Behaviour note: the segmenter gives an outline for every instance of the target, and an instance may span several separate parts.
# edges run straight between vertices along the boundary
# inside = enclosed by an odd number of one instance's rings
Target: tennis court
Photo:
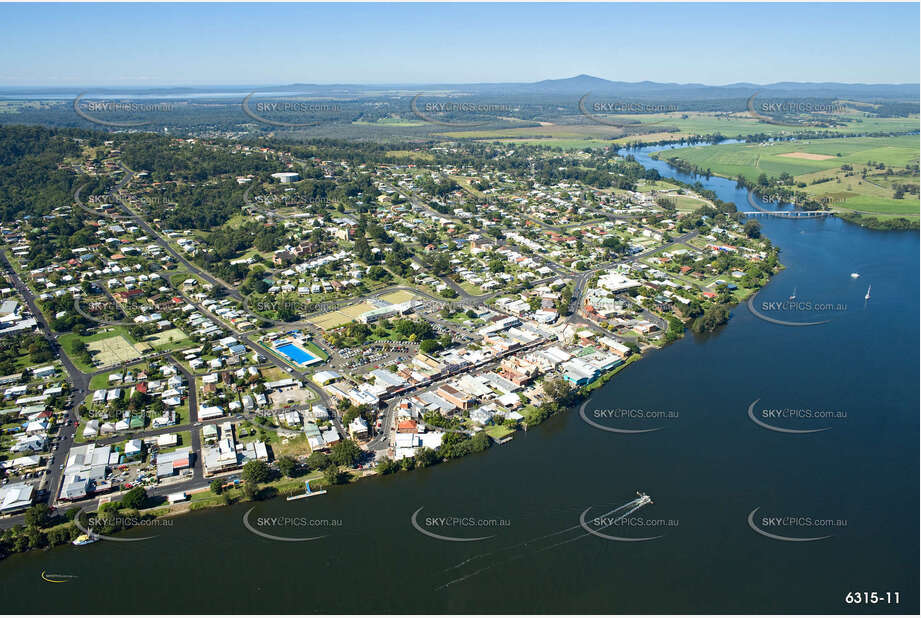
[[[122,335],[115,336],[88,343],[87,346],[97,364],[103,366],[132,361],[142,357],[144,353],[150,350],[150,347],[142,343],[136,344],[132,344]]]

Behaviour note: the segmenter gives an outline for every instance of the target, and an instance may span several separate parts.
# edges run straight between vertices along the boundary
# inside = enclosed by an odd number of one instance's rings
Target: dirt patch
[[[801,152],[794,152],[777,155],[781,157],[820,161],[836,158],[834,156],[809,153]]]
[[[117,335],[112,337],[88,343],[86,348],[95,353],[94,358],[100,366],[106,366],[119,363],[129,362],[142,357],[144,353],[150,350],[150,347],[142,343],[136,344],[131,344],[123,335]]]

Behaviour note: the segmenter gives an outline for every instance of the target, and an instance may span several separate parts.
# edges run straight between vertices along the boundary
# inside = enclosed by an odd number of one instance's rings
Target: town
[[[781,268],[776,252],[752,220],[743,225],[729,208],[706,191],[659,178],[626,157],[601,149],[562,153],[545,148],[446,143],[392,153],[340,146],[328,157],[319,146],[250,146],[231,141],[87,133],[55,136],[63,142],[53,172],[73,176],[70,201],[1,226],[4,279],[0,309],[0,386],[3,394],[0,511],[8,546],[21,550],[68,540],[78,529],[65,523],[81,511],[132,506],[150,517],[304,490],[420,467],[508,443],[517,431],[535,427],[652,350],[685,335],[712,331],[728,321],[728,308],[750,296]],[[44,539],[28,540],[26,521],[52,526]],[[199,162],[210,157],[224,168],[204,175]]]

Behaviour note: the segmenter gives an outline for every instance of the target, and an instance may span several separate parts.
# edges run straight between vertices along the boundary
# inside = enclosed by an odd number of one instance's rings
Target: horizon
[[[382,88],[437,86],[470,86],[507,84],[512,85],[531,85],[547,82],[559,82],[587,78],[602,80],[612,83],[621,83],[634,85],[645,83],[675,86],[699,86],[711,88],[724,88],[748,86],[766,87],[789,84],[802,85],[884,86],[921,86],[921,81],[895,82],[872,82],[852,81],[848,82],[830,81],[807,81],[783,80],[771,82],[736,82],[715,84],[696,81],[678,82],[660,82],[652,80],[640,80],[636,81],[614,80],[590,74],[582,73],[569,77],[548,77],[533,81],[426,82],[284,82],[262,83],[174,83],[152,84],[77,84],[57,86],[50,84],[32,84],[16,85],[0,83],[0,89],[20,90],[29,89],[41,89],[56,90],[80,88],[96,88],[103,89],[122,88],[126,90],[192,88],[240,88],[244,89],[312,86],[323,87],[348,86],[368,86]]]

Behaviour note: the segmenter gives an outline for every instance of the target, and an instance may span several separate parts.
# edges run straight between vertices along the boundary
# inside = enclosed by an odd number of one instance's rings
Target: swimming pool
[[[280,352],[298,364],[308,364],[317,360],[317,357],[298,346],[292,343],[288,343],[277,347],[276,350]]]

